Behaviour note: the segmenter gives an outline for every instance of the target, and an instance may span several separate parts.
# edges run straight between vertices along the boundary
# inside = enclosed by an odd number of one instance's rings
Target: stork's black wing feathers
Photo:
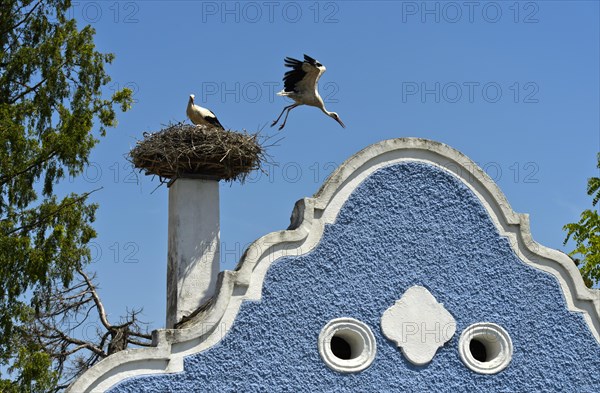
[[[305,54],[304,53],[304,58],[305,62],[307,62],[313,66],[315,66],[316,67],[321,65],[320,63],[313,58]]]
[[[216,116],[212,117],[208,116],[204,118],[207,122],[216,127],[220,127],[221,129],[225,129],[224,128],[219,121]],[[214,113],[213,114],[214,116]]]
[[[297,67],[297,66],[301,67],[303,62],[299,60],[290,57],[286,57],[284,61],[285,66],[290,67]]]
[[[285,59],[284,65],[293,69],[286,72],[283,79],[284,83],[284,91],[289,92],[295,91],[295,85],[299,82],[305,77],[306,73],[302,68],[303,62],[293,58],[287,57]]]
[[[313,58],[305,54],[303,62],[294,58],[286,57],[284,63],[285,66],[293,69],[287,72],[286,72],[283,79],[284,83],[284,91],[289,92],[298,92],[297,84],[303,80],[307,74],[307,70],[314,78],[315,83],[325,69],[321,70],[322,64]],[[314,68],[308,68],[304,67],[305,64],[309,65]]]

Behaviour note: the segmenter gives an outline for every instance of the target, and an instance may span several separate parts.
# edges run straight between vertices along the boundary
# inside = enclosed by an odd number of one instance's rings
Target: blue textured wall
[[[396,391],[409,392],[432,391],[480,391],[497,392],[551,391],[600,392],[600,348],[580,315],[567,310],[559,285],[552,276],[527,266],[516,257],[505,238],[500,237],[483,207],[468,188],[452,176],[428,164],[409,162],[388,167],[375,172],[354,192],[341,211],[335,224],[327,227],[319,246],[306,256],[280,258],[270,269],[265,280],[262,301],[245,302],[231,330],[219,344],[202,353],[186,358],[184,373],[129,379],[112,389],[112,393],[137,392],[298,391]],[[380,316],[412,285],[424,285],[457,320],[457,332],[426,366],[416,367],[406,361],[398,348],[383,336],[380,329]],[[377,340],[377,357],[369,368],[356,374],[340,374],[329,369],[320,358],[316,340],[322,328],[330,319],[351,316],[370,326]],[[459,358],[457,344],[461,331],[471,324],[484,321],[498,323],[510,333],[514,347],[513,360],[505,370],[495,375],[480,375],[468,369]]]

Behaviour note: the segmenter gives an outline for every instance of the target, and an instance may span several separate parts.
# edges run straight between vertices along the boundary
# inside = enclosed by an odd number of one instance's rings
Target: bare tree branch
[[[60,385],[56,391],[64,389],[78,376],[100,360],[129,346],[152,347],[152,335],[142,328],[147,325],[139,321],[138,317],[142,310],[135,309],[127,310],[126,316],[120,319],[119,325],[111,324],[94,282],[96,275],[88,275],[81,268],[76,270],[81,277],[80,281],[67,288],[57,288],[50,293],[38,293],[40,304],[48,306],[38,311],[28,336],[50,356],[55,363],[55,369],[62,376]],[[96,332],[90,336],[89,327],[90,320],[96,313],[100,323],[95,324]],[[82,330],[87,323],[88,328],[82,338]]]
[[[107,330],[110,330],[112,327],[108,321],[106,313],[103,305],[96,291],[95,287],[92,283],[88,277],[81,268],[78,268],[77,271],[84,279],[91,291],[91,295],[98,310],[98,313],[101,321]]]
[[[153,346],[151,342],[150,343],[145,341],[139,341],[131,339],[128,340],[130,344],[146,347],[151,347]]]

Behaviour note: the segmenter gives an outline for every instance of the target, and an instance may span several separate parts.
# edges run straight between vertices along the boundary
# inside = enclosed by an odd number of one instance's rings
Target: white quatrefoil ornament
[[[425,365],[431,361],[439,348],[452,338],[456,330],[456,322],[452,315],[435,298],[424,286],[413,286],[404,293],[400,300],[396,301],[394,305],[385,311],[381,320],[381,328],[384,335],[389,339],[397,344],[406,358],[415,365]]]

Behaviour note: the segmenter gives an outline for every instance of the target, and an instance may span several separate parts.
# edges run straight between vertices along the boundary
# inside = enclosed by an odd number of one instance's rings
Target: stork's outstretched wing
[[[317,90],[317,82],[326,69],[320,62],[305,54],[303,62],[293,58],[287,57],[285,59],[284,65],[293,69],[287,72],[286,72],[283,79],[285,92],[292,92],[301,93],[310,89]]]

